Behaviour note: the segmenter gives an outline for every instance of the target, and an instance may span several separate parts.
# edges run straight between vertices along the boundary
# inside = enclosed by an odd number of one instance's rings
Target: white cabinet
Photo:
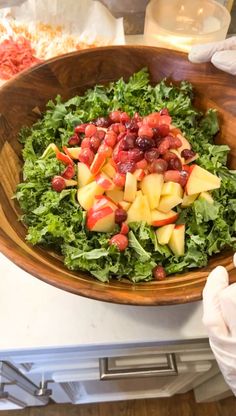
[[[48,381],[47,387],[52,390],[51,398],[58,403],[89,403],[103,401],[123,400],[143,398],[166,397],[179,393],[183,393],[197,388],[218,374],[219,371],[207,341],[202,342],[174,343],[170,344],[114,347],[108,348],[103,347],[85,348],[77,348],[65,350],[59,350],[25,354],[12,354],[9,358],[15,365],[36,388],[43,379]],[[40,400],[43,405],[48,398],[34,396],[34,400]],[[33,402],[22,400],[23,396],[17,396],[26,405],[34,405]]]

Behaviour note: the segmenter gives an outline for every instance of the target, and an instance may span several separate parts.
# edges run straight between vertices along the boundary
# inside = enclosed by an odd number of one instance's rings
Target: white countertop
[[[118,305],[84,298],[61,290],[47,284],[30,275],[11,262],[0,253],[1,272],[0,277],[0,352],[18,351],[36,349],[104,345],[104,346],[171,341],[193,340],[207,338],[206,332],[202,324],[202,302],[197,302],[180,305],[153,307],[145,307]]]

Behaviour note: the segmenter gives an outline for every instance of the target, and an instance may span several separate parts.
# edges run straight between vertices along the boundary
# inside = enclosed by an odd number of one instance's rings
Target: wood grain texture
[[[18,205],[10,198],[19,180],[20,167],[22,166],[21,147],[17,139],[18,132],[23,125],[32,125],[37,119],[36,106],[43,112],[47,102],[59,94],[66,100],[76,94],[80,94],[96,84],[104,84],[122,77],[126,80],[134,72],[148,66],[151,77],[151,82],[156,83],[165,77],[175,82],[187,80],[193,83],[196,96],[196,106],[201,109],[216,108],[219,113],[221,129],[216,141],[230,145],[229,167],[236,169],[236,78],[216,69],[210,64],[191,64],[184,53],[151,47],[135,46],[112,46],[114,47],[96,48],[73,53],[52,59],[17,76],[2,87],[0,91],[0,167],[1,171],[0,194],[0,250],[15,263],[33,275],[46,282],[68,291],[87,297],[110,302],[138,305],[158,305],[182,303],[199,300],[209,271],[217,265],[222,264],[230,273],[231,282],[236,281],[236,273],[233,269],[232,252],[224,252],[213,257],[205,268],[170,277],[164,281],[139,284],[113,281],[108,284],[100,283],[85,273],[68,271],[57,256],[38,247],[32,247],[24,242],[26,228],[17,220],[20,214]]]
[[[69,404],[53,404],[43,407],[28,408],[21,410],[1,411],[1,416],[234,416],[235,412],[236,401],[235,397],[230,397],[226,399],[209,403],[196,403],[192,392],[176,395],[168,398],[135,400],[94,404],[75,405]]]

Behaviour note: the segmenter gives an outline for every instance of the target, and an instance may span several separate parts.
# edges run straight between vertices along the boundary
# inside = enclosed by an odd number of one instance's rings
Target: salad
[[[20,140],[23,144],[23,181],[17,187],[16,196],[23,213],[21,219],[27,226],[27,241],[34,245],[38,244],[61,255],[68,269],[88,271],[96,278],[105,283],[112,278],[126,278],[133,282],[160,280],[172,274],[207,265],[209,257],[227,248],[236,248],[236,172],[229,170],[226,166],[229,147],[225,145],[215,145],[213,139],[219,129],[216,110],[210,109],[205,115],[193,106],[193,86],[184,80],[178,86],[164,80],[155,85],[150,85],[148,70],[143,69],[131,76],[127,83],[122,79],[105,86],[97,85],[82,96],[76,96],[63,103],[59,95],[55,101],[49,101],[45,114],[30,128],[23,128],[20,133]]]

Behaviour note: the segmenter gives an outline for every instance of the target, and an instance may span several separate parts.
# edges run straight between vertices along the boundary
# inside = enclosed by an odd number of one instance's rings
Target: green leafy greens
[[[164,80],[154,86],[150,86],[148,70],[144,69],[134,74],[127,82],[121,79],[106,86],[97,86],[89,90],[82,96],[76,96],[63,103],[60,96],[49,102],[44,116],[30,128],[21,129],[20,140],[24,144],[23,153],[24,162],[23,175],[23,182],[17,186],[16,197],[23,211],[22,220],[28,227],[27,241],[32,244],[38,244],[57,251],[62,255],[66,266],[71,269],[88,271],[99,280],[106,282],[113,277],[119,278],[126,277],[135,282],[152,280],[152,270],[154,266],[160,264],[164,266],[167,274],[177,273],[187,269],[207,265],[208,257],[227,247],[236,248],[236,221],[235,217],[236,207],[236,175],[226,167],[227,155],[230,149],[224,145],[214,145],[213,138],[219,129],[216,111],[210,110],[204,115],[193,107],[193,90],[191,84],[185,81],[176,86]],[[70,188],[58,193],[52,190],[50,181],[53,176],[61,173],[64,167],[56,158],[54,152],[49,152],[42,157],[44,151],[50,143],[54,143],[61,149],[68,141],[76,125],[106,115],[112,110],[121,109],[132,115],[136,112],[145,115],[163,108],[168,108],[174,124],[182,130],[199,156],[199,165],[222,178],[222,184],[220,189],[213,191],[214,205],[202,200],[196,200],[192,206],[181,210],[178,223],[186,223],[186,251],[184,256],[176,258],[167,246],[161,246],[158,242],[153,228],[144,223],[134,223],[130,225],[129,246],[124,252],[120,252],[113,246],[108,245],[111,234],[89,232],[85,226],[85,216],[76,199],[76,189]]]

